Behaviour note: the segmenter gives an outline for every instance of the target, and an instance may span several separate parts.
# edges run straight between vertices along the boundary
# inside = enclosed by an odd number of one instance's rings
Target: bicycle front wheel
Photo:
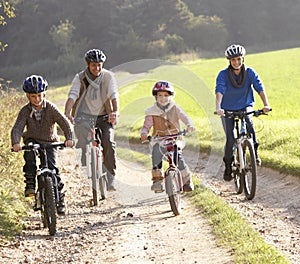
[[[43,221],[46,227],[48,227],[49,233],[51,236],[55,235],[56,231],[56,224],[57,220],[56,211],[56,204],[54,190],[52,178],[47,176],[43,179],[45,179],[44,184],[44,201],[42,213],[43,213]]]
[[[97,171],[97,157],[96,148],[92,146],[89,152],[91,156],[90,157],[90,162],[89,166],[90,166],[92,185],[93,203],[94,206],[97,206],[99,201],[100,196],[99,193],[99,179]]]
[[[239,155],[236,147],[234,151],[235,152],[234,156],[233,171],[233,177],[235,185],[235,189],[237,194],[241,194],[243,191],[244,182],[243,181],[243,175],[240,173],[239,168],[240,170],[239,159]]]
[[[252,200],[254,198],[256,190],[256,186],[257,168],[255,154],[253,145],[251,141],[247,139],[243,142],[243,155],[244,163],[245,167],[243,171],[244,177],[244,189],[245,195],[248,200]]]
[[[98,148],[97,151],[98,162],[97,163],[97,170],[99,181],[99,188],[101,196],[102,199],[106,199],[108,196],[108,189],[107,174],[103,169],[103,156],[101,149]]]
[[[168,195],[169,201],[171,208],[171,209],[176,216],[180,214],[181,212],[181,197],[180,184],[179,180],[178,173],[181,173],[174,170],[170,170],[166,172],[165,184],[166,186],[166,191]]]

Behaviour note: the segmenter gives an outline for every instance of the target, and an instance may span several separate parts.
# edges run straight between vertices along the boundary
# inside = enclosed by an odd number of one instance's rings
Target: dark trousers
[[[225,133],[226,137],[226,141],[224,149],[224,161],[227,162],[225,161],[231,162],[232,160],[233,155],[234,135],[234,119],[232,118],[222,117],[222,123]],[[248,133],[250,133],[252,137],[254,145],[255,144],[257,143],[256,135],[253,123],[251,118],[248,114],[248,116],[245,116],[246,125]]]
[[[95,122],[95,127],[99,128],[101,132],[101,144],[103,148],[104,154],[104,166],[107,172],[113,176],[115,176],[116,172],[116,143],[114,140],[114,129],[112,125],[105,120],[104,121],[102,116],[99,116]],[[86,147],[89,142],[89,137],[90,133],[91,125],[89,120],[84,120],[83,120],[75,124],[74,130],[78,141],[77,142],[76,147],[82,149],[82,158],[85,158]]]
[[[26,174],[31,175],[35,175],[37,170],[37,156],[35,152],[33,151],[24,151],[24,156],[25,164],[23,167],[23,172]],[[55,170],[57,175],[59,175],[59,170],[56,166],[57,154],[57,150],[55,149],[50,148],[46,149],[48,168],[51,170]],[[42,167],[43,165],[44,155],[43,151],[39,151],[40,158],[41,162]],[[32,139],[28,139],[25,143],[27,146],[31,141],[33,144],[37,143],[39,143]]]

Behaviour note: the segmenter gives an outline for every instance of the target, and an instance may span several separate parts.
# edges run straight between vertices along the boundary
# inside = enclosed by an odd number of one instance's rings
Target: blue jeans
[[[153,146],[152,153],[152,163],[153,169],[161,169],[162,167],[162,159],[165,152],[166,152],[164,147],[159,145],[159,143],[157,143]],[[177,150],[178,156],[178,163],[177,165],[179,170],[184,170],[186,167],[187,166],[183,157],[181,148]],[[174,155],[174,159],[176,159],[176,155]],[[174,161],[175,163],[175,160]]]
[[[233,157],[234,136],[234,119],[232,118],[222,117],[221,119],[224,130],[226,137],[226,141],[224,149],[224,161],[227,162],[231,162]],[[248,133],[250,133],[252,137],[254,145],[255,144],[257,144],[256,134],[253,123],[251,118],[249,115],[245,116],[246,125]]]

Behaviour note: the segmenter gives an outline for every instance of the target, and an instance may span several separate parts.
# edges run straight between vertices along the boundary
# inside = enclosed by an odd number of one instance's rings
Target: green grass
[[[215,86],[215,78],[220,70],[227,67],[228,61],[224,58],[205,60],[198,60],[178,65],[165,64],[131,80],[131,81],[120,86],[121,106],[121,119],[116,131],[116,137],[137,141],[139,137],[139,132],[143,121],[145,108],[153,104],[154,100],[151,91],[153,84],[160,79],[170,80],[175,86],[176,94],[175,100],[195,122],[197,131],[188,144],[192,148],[207,152],[222,153],[224,142],[224,134],[219,118],[213,115],[215,104],[214,90]],[[269,103],[273,110],[268,116],[262,116],[258,118],[253,118],[260,144],[259,153],[263,161],[263,165],[282,172],[300,176],[300,135],[298,131],[300,124],[300,119],[298,118],[300,94],[300,66],[296,60],[300,55],[300,48],[249,55],[246,56],[246,64],[255,69],[259,74],[265,86],[269,99]],[[262,102],[256,95],[256,108],[262,108]]]
[[[18,97],[18,95],[11,100],[11,96],[5,96],[0,99],[1,122],[0,123],[0,241],[8,239],[12,237],[23,229],[22,216],[25,215],[28,209],[28,205],[23,197],[24,189],[22,166],[22,158],[21,154],[11,153],[10,136],[10,132],[13,124],[12,120],[15,120],[17,114],[16,107],[24,104],[27,100],[23,95]]]
[[[279,250],[265,242],[258,232],[253,230],[250,223],[222,200],[222,199],[214,194],[209,190],[202,186],[199,181],[195,180],[195,189],[191,195],[194,202],[197,206],[209,220],[213,228],[213,231],[221,245],[228,247],[234,252],[234,257],[235,263],[243,263],[260,264],[269,263],[284,264],[289,262],[282,254]]]

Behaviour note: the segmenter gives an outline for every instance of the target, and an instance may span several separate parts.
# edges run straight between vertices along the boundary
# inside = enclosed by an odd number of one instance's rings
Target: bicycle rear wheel
[[[166,187],[166,191],[168,195],[169,201],[171,208],[171,209],[176,216],[180,214],[181,212],[181,196],[179,179],[177,173],[177,171],[173,170],[168,170],[166,173],[165,183]]]
[[[43,179],[45,179],[44,184],[44,204],[42,205],[43,211],[42,209],[43,216],[43,220],[45,227],[48,227],[49,233],[51,236],[55,235],[56,231],[56,224],[57,220],[56,211],[56,204],[54,191],[52,178],[47,176]]]
[[[244,189],[245,195],[248,200],[252,200],[254,198],[256,190],[256,182],[257,170],[256,159],[253,145],[251,141],[247,139],[243,142],[243,156],[245,167],[244,172],[243,170],[244,176]]]
[[[93,203],[94,206],[97,206],[99,201],[100,196],[99,193],[99,179],[97,171],[97,156],[96,149],[95,147],[91,147],[90,152],[89,152],[91,156],[90,157],[90,164],[87,164],[90,166],[92,185]]]

